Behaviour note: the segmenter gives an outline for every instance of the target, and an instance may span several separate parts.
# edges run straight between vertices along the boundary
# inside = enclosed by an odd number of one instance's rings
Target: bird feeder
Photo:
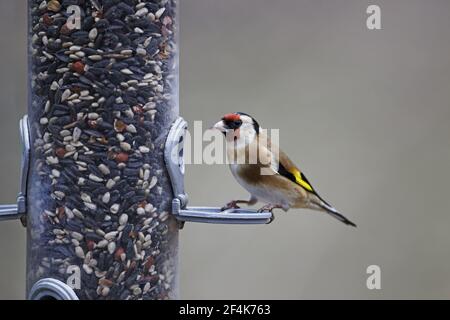
[[[29,0],[29,96],[28,115],[19,122],[23,148],[20,190],[16,204],[0,206],[0,220],[20,219],[27,228],[27,299],[178,299],[178,232],[185,222],[198,222],[232,224],[262,224],[271,222],[271,212],[237,209],[221,212],[220,208],[206,207],[189,207],[184,187],[183,141],[187,125],[178,115],[178,22],[177,1],[173,0]]]
[[[30,99],[28,108],[31,152],[27,188],[27,227],[28,231],[27,270],[27,293],[30,300],[47,296],[58,299],[75,296],[79,299],[165,299],[178,297],[178,223],[170,214],[172,194],[171,185],[164,163],[165,138],[178,114],[178,91],[177,0],[122,1],[108,0],[29,0],[30,56]]]

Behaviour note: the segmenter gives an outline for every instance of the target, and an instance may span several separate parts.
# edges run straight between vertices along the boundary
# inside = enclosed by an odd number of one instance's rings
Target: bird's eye
[[[242,121],[240,120],[234,120],[229,122],[228,121],[227,125],[229,128],[234,130],[239,128],[242,124]]]
[[[239,128],[242,124],[242,120],[240,119],[233,120],[229,119],[223,119],[223,120],[225,124],[228,129],[232,129],[234,130]]]

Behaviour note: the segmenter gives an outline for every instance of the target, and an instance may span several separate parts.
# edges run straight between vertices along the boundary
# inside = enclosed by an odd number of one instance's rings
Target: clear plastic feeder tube
[[[58,280],[70,287],[79,299],[158,299],[177,298],[178,224],[169,214],[173,193],[164,163],[164,142],[171,125],[178,115],[177,0],[29,0],[29,116],[31,135],[31,156],[28,189],[28,227],[27,292],[40,280],[48,278]]]

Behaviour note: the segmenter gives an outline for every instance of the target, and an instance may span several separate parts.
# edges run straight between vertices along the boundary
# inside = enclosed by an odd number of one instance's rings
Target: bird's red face
[[[236,112],[234,113],[229,113],[224,115],[221,120],[214,125],[213,128],[218,130],[225,134],[226,137],[232,141],[238,140],[242,137],[247,138],[248,141],[251,141],[255,135],[259,134],[259,125],[252,117],[247,114],[240,112]]]
[[[228,129],[238,131],[241,126],[243,122],[240,115],[235,113],[231,113],[223,116],[222,120]]]
[[[236,113],[231,113],[224,115],[221,120],[221,121],[215,124],[213,128],[225,133],[233,131],[235,137],[239,137],[239,129],[241,126],[243,122],[240,115]]]

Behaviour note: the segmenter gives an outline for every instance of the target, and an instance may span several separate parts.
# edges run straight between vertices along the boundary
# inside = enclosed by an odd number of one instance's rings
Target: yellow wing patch
[[[294,176],[297,183],[307,190],[311,192],[314,192],[314,190],[310,184],[302,178],[302,175],[300,171],[296,170],[293,173]]]

